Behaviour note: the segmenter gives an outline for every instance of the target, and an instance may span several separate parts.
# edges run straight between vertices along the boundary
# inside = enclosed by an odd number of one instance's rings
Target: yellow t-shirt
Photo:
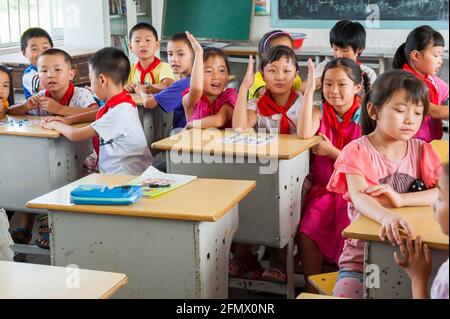
[[[160,62],[156,68],[151,71],[154,79],[154,83],[151,74],[146,74],[145,79],[145,84],[159,84],[162,80],[166,79],[170,79],[174,80],[174,76],[173,72],[168,63],[164,62]],[[130,72],[129,77],[127,83],[140,83],[141,73],[136,67],[136,63],[132,63]]]
[[[254,77],[254,81],[252,86],[249,90],[249,99],[258,98],[257,91],[261,88],[266,86],[266,84],[263,79],[261,72],[257,72]],[[302,81],[299,75],[297,75],[295,79],[293,84],[293,88],[295,91],[299,91],[301,86]]]

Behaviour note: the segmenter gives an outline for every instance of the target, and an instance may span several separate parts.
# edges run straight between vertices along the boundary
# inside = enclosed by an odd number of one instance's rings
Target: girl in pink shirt
[[[188,37],[194,50],[195,56],[191,78],[190,89],[185,91],[182,101],[185,113],[187,123],[186,128],[190,128],[194,127],[201,128],[230,128],[233,113],[233,109],[237,98],[237,91],[233,88],[226,88],[228,82],[229,72],[229,64],[222,50],[213,48],[207,48],[203,51],[202,47],[194,37],[187,32]]]
[[[421,239],[418,235],[414,245],[412,239],[408,238],[406,244],[402,243],[400,246],[400,251],[403,256],[403,260],[400,259],[397,253],[394,253],[394,258],[397,264],[404,267],[411,280],[412,293],[413,299],[423,299],[428,298],[428,282],[432,269],[431,252],[427,245],[422,243]],[[433,204],[434,213],[434,217],[439,224],[443,233],[448,236],[449,232],[449,166],[447,162],[443,168],[444,168],[439,181],[439,195],[435,200]],[[449,299],[449,259],[441,265],[441,266],[433,282],[431,290],[431,299]]]
[[[341,194],[349,202],[348,213],[351,223],[362,214],[381,224],[379,235],[382,240],[388,239],[394,246],[402,243],[399,231],[401,228],[411,237],[412,231],[408,223],[400,216],[393,213],[389,208],[396,207],[430,205],[437,195],[436,180],[435,174],[440,166],[440,161],[429,144],[413,137],[419,129],[430,104],[427,90],[424,84],[412,74],[402,70],[392,70],[381,75],[374,84],[373,90],[368,92],[362,104],[361,125],[363,137],[349,143],[341,152],[334,165],[335,169],[326,189]],[[350,298],[363,298],[364,249],[362,240],[346,239],[339,261],[339,274],[334,290],[334,296]],[[417,189],[422,190],[412,194]]]

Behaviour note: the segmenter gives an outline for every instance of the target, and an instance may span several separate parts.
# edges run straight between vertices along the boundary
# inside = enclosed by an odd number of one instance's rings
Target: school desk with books
[[[302,140],[293,135],[258,134],[234,133],[230,131],[191,129],[152,144],[153,148],[166,151],[167,159],[167,172],[172,173],[193,175],[203,178],[228,178],[257,180],[257,189],[240,204],[239,229],[234,239],[235,242],[261,245],[278,248],[283,248],[287,246],[288,283],[287,287],[274,287],[276,293],[286,294],[291,298],[295,298],[294,291],[293,254],[294,240],[300,218],[301,194],[303,182],[309,171],[309,149],[321,140],[316,136],[310,139]],[[238,279],[232,278],[229,284],[240,288],[244,286]],[[252,285],[252,289],[267,288],[262,284]]]
[[[91,141],[75,142],[70,141],[56,131],[43,129],[40,125],[41,117],[33,116],[12,116],[8,115],[0,120],[0,142],[1,148],[0,155],[0,207],[11,211],[28,212],[38,212],[35,210],[26,208],[25,205],[27,201],[80,178],[84,159],[92,150]],[[32,246],[15,245],[14,250],[18,252]],[[43,250],[36,247],[36,251],[42,254]],[[23,252],[32,253],[28,249]],[[78,127],[86,124],[74,125]]]
[[[105,272],[74,268],[57,267],[53,266],[5,261],[0,261],[0,299],[108,299],[120,289],[127,284],[128,279],[126,275],[122,273]]]
[[[399,252],[398,247],[394,248],[390,243],[381,241],[379,237],[379,232],[380,224],[364,216],[361,216],[345,229],[343,233],[344,237],[364,240],[364,264],[366,271],[370,274],[365,278],[364,293],[364,298],[370,299],[374,298],[387,299],[407,299],[411,298],[411,291],[410,280],[404,269],[397,265],[394,260],[393,253],[395,251]],[[407,207],[392,209],[393,213],[403,216],[412,228],[414,238],[419,234],[425,243],[430,247],[432,254],[432,260],[433,270],[430,278],[434,278],[441,264],[448,259],[449,238],[443,234],[438,223],[433,219],[433,208],[426,206],[421,207]],[[434,280],[430,280],[428,290],[429,292],[433,281]]]
[[[48,211],[51,228],[50,245],[52,265],[63,266],[76,263],[80,268],[125,273],[129,276],[129,282],[115,297],[124,298],[226,298],[228,293],[228,265],[231,242],[238,227],[238,203],[250,193],[256,186],[254,181],[206,179],[197,178],[177,188],[153,198],[143,196],[133,205],[78,205],[71,203],[70,192],[80,185],[107,185],[114,186],[129,184],[136,176],[105,174],[93,174],[30,201],[26,204],[28,208]]]

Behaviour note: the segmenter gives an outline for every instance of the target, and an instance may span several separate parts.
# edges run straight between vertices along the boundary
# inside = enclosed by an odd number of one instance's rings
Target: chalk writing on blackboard
[[[448,21],[449,17],[449,0],[371,0],[373,1],[362,0],[278,0],[278,14],[280,20],[340,20],[344,19],[355,20],[366,20],[370,14],[374,12],[375,7],[379,13],[379,19],[383,21]]]

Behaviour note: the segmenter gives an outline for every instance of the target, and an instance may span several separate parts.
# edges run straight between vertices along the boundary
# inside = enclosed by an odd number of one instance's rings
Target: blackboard
[[[448,29],[449,7],[449,0],[272,0],[272,25],[276,27],[331,27],[336,21],[345,19],[359,21],[369,28],[409,28],[424,24],[427,24],[439,29]]]
[[[250,32],[251,20],[253,13],[253,0],[166,0],[165,5],[163,27],[163,38],[167,38],[176,33],[180,32],[189,31],[197,37],[201,39],[221,40],[230,41],[247,41],[250,37]]]

